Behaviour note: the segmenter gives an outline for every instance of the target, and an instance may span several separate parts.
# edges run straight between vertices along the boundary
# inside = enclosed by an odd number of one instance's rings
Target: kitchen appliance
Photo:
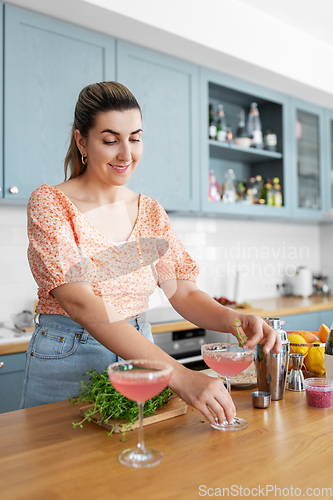
[[[314,293],[321,295],[327,295],[331,293],[329,282],[329,278],[330,277],[319,274],[320,275],[313,276],[313,285]]]
[[[265,318],[266,323],[270,325],[273,329],[277,331],[280,337],[282,344],[281,352],[277,355],[271,351],[266,354],[263,350],[263,345],[257,345],[255,351],[255,359],[254,361],[257,374],[258,390],[261,391],[270,393],[272,401],[283,399],[286,385],[289,359],[290,345],[286,332],[281,329],[281,323],[279,318]]]
[[[224,333],[192,327],[194,328],[183,329],[184,318],[171,307],[162,306],[149,309],[145,314],[145,320],[156,327],[163,323],[162,332],[153,334],[154,343],[169,355],[176,359],[181,363],[193,369],[204,369],[206,366],[202,359],[201,352],[201,346],[206,343],[223,342],[234,342],[236,338],[229,333]],[[164,325],[166,327],[164,332]]]
[[[313,279],[311,270],[305,266],[301,266],[297,268],[293,281],[293,295],[300,296],[305,298],[311,296],[313,293]]]
[[[191,365],[192,369],[196,363],[199,369],[205,367],[201,354],[201,347],[203,344],[217,342],[229,342],[234,338],[231,334],[212,331],[199,328],[193,328],[191,329],[170,331],[153,334],[154,343],[160,347],[164,351],[184,365]]]

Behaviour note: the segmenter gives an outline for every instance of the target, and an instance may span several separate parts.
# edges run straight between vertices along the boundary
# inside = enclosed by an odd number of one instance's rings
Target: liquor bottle
[[[243,183],[244,182],[239,182],[237,185],[236,193],[237,195],[237,200],[238,202],[242,202],[245,200],[246,192],[246,188]]]
[[[236,201],[235,175],[233,169],[228,169],[225,175],[225,181],[223,185],[223,202],[226,203],[235,203]]]
[[[244,109],[240,109],[239,112],[238,116],[239,120],[237,129],[235,137],[238,138],[247,138],[248,136],[248,134],[245,121],[245,113]]]
[[[261,122],[257,105],[255,102],[251,104],[251,108],[248,116],[247,123],[247,129],[249,137],[252,139],[251,146],[252,147],[260,149],[263,149],[263,138],[262,133]]]
[[[221,200],[221,196],[220,191],[221,191],[219,183],[217,181],[213,170],[209,170],[209,184],[208,201],[213,201],[213,202]]]
[[[276,151],[277,143],[277,138],[276,134],[272,133],[270,129],[267,129],[264,138],[264,146],[266,150],[272,151]]]
[[[272,184],[269,182],[267,182],[265,186],[266,191],[265,195],[266,203],[268,206],[273,206],[274,204],[274,197],[273,193]]]
[[[273,180],[273,202],[274,206],[279,207],[283,206],[282,205],[282,196],[281,187],[279,183],[279,178],[275,177]]]
[[[253,201],[255,204],[259,204],[262,197],[263,185],[263,180],[261,175],[257,175],[255,178],[252,189],[253,195]]]
[[[211,104],[209,104],[209,138],[212,139],[216,139],[217,131],[217,126],[215,122],[214,117],[213,105]]]
[[[217,113],[217,137],[216,137],[218,141],[225,142],[227,138],[227,125],[226,118],[223,105],[219,103]]]
[[[325,364],[326,378],[332,380],[333,378],[333,322],[332,324],[329,333],[327,337],[325,348]]]

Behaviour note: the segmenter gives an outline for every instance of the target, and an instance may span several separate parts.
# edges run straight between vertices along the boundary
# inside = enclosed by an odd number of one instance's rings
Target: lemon
[[[290,353],[297,353],[304,354],[305,358],[308,355],[309,349],[313,349],[312,348],[305,346],[290,346]],[[304,344],[306,343],[305,339],[300,335],[296,333],[294,333],[288,335],[288,339],[291,343]]]
[[[325,360],[324,355],[325,349],[324,345],[323,347],[315,346],[317,347],[311,347],[304,362],[307,369],[312,373],[318,375],[323,375],[325,372]],[[313,343],[313,345],[318,344],[318,341]]]

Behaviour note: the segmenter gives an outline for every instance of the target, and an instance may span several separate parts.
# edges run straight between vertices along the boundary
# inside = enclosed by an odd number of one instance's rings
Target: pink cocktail
[[[226,378],[228,391],[230,394],[231,388],[231,377],[232,377],[240,373],[250,366],[254,358],[254,350],[252,349],[240,347],[239,344],[221,343],[204,344],[201,349],[204,362],[213,370]],[[247,427],[248,423],[246,420],[236,417],[235,416],[233,424],[229,424],[226,420],[220,424],[217,422],[211,425],[215,428],[221,430],[239,430]]]
[[[138,402],[144,402],[160,393],[168,384],[171,375],[161,376],[156,379],[142,378],[140,379],[135,372],[127,372],[125,376],[117,372],[110,376],[110,381],[116,390],[129,399]]]
[[[240,373],[250,366],[252,362],[253,358],[249,356],[247,359],[242,359],[234,361],[233,359],[223,358],[217,359],[212,359],[208,356],[204,356],[203,358],[206,364],[213,370],[219,374],[229,378],[234,376]]]
[[[172,366],[167,363],[157,361],[141,360],[130,360],[112,364],[108,368],[108,372],[109,380],[116,390],[129,399],[137,402],[139,413],[139,441],[137,447],[126,450],[120,454],[119,461],[123,464],[132,467],[149,467],[159,464],[163,458],[163,454],[160,451],[145,447],[143,436],[143,410],[144,402],[159,394],[168,385],[172,372]]]

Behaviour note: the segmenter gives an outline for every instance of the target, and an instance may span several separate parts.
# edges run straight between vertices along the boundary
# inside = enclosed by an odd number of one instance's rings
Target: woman
[[[273,348],[276,353],[280,351],[280,342],[274,331],[260,318],[226,309],[196,287],[195,282],[198,271],[196,263],[192,260],[175,234],[165,212],[155,199],[136,194],[125,186],[136,168],[142,154],[142,122],[139,104],[127,88],[117,82],[104,82],[87,86],[81,92],[76,105],[71,141],[65,161],[65,180],[70,167],[70,179],[55,187],[44,185],[32,193],[28,205],[29,263],[39,288],[35,331],[29,345],[21,408],[43,404],[77,396],[83,373],[93,368],[102,371],[109,364],[119,359],[142,358],[163,360],[173,364],[173,374],[169,385],[180,397],[198,409],[213,424],[215,420],[213,411],[221,423],[225,416],[230,423],[235,415],[235,407],[221,380],[187,369],[153,344],[150,327],[139,314],[147,310],[149,296],[158,284],[167,296],[172,306],[185,318],[203,328],[237,334],[234,324],[238,320],[242,325],[250,347],[259,342],[264,343],[266,352]]]

